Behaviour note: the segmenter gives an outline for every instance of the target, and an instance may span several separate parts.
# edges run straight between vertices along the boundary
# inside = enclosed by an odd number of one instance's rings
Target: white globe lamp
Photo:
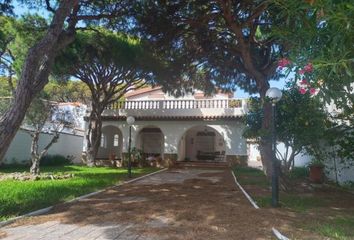
[[[134,124],[135,120],[136,119],[132,116],[128,116],[126,120],[127,124],[131,126],[132,125]]]
[[[266,93],[266,97],[270,98],[271,99],[273,103],[277,103],[281,98],[282,97],[282,93],[281,90],[275,87],[272,87],[268,89]]]

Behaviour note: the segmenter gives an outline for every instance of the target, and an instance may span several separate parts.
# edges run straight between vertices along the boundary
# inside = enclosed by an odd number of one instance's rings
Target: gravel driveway
[[[1,229],[3,239],[33,239],[37,240],[72,239],[89,239],[174,240],[209,239],[213,240],[232,239],[272,239],[271,227],[280,222],[269,213],[271,212],[257,210],[253,208],[235,184],[229,169],[205,169],[191,168],[187,169],[173,169],[150,176],[136,182],[113,188],[85,199],[75,202],[56,206],[49,214],[23,219]]]

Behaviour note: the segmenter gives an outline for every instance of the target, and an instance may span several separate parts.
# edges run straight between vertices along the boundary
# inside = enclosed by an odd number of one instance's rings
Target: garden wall
[[[325,163],[326,167],[325,171],[326,177],[335,182],[338,181],[339,184],[344,184],[350,182],[354,182],[354,165],[346,164],[342,163],[341,158],[335,157],[328,157]],[[260,160],[260,154],[256,143],[248,143],[248,157],[249,161],[248,164],[249,166],[261,168],[262,164]],[[295,167],[303,167],[308,165],[312,158],[313,157],[305,152],[300,154],[295,157]],[[277,144],[277,149],[284,154],[285,150],[284,144],[280,143],[281,144]],[[328,151],[332,150],[328,146],[324,147],[324,151],[328,152]],[[353,158],[352,160],[347,160],[346,163],[353,162]]]
[[[10,146],[5,156],[4,164],[11,164],[16,163],[23,164],[27,163],[30,159],[31,138],[29,134],[23,130],[21,128],[17,133]],[[81,163],[81,157],[83,145],[83,136],[64,133],[60,135],[58,142],[54,143],[49,150],[48,154],[53,155],[58,154],[64,156],[73,156],[74,160],[73,159],[74,163]],[[40,134],[39,148],[43,149],[45,145],[49,142],[52,137],[52,135],[46,133]]]

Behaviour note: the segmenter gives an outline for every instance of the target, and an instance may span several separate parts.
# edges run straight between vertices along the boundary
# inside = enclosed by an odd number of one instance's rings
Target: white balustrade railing
[[[114,110],[117,109],[132,109],[136,110],[153,109],[189,109],[212,108],[223,108],[221,109],[230,108],[242,108],[242,100],[238,99],[204,99],[202,100],[151,100],[129,101],[120,101],[110,104],[106,109]]]

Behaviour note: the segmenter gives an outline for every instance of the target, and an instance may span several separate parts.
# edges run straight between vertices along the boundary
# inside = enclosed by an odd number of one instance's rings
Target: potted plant
[[[324,177],[324,165],[321,160],[316,159],[314,159],[310,162],[309,167],[309,177],[311,182],[316,183],[323,183]]]
[[[133,147],[131,151],[132,159],[132,166],[137,167],[137,166],[139,167],[143,167],[144,163],[143,154],[142,150],[139,149],[134,147],[134,149]]]
[[[115,167],[116,167],[116,156],[114,152],[110,152],[109,155],[109,159],[111,163],[112,166]]]

